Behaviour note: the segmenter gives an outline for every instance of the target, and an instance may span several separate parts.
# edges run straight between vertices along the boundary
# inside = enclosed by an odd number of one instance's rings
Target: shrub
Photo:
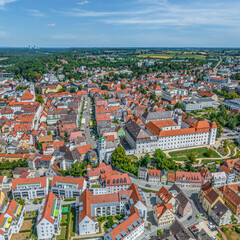
[[[226,233],[227,229],[226,227],[222,227],[221,229],[224,233],[225,231]]]

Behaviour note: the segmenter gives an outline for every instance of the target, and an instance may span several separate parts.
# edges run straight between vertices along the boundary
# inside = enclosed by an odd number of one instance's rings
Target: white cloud
[[[50,23],[46,25],[50,27],[55,27],[57,25],[54,23]]]
[[[89,3],[89,1],[81,1],[83,2],[79,2],[76,4],[80,5],[84,5]]]
[[[0,0],[0,10],[2,7],[3,9],[5,5],[13,2],[16,2],[18,0]]]
[[[45,14],[40,11],[36,9],[28,9],[27,12],[28,12],[30,16],[39,17],[45,17]]]

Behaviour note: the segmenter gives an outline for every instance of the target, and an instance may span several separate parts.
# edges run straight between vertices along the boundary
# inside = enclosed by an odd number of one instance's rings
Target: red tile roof
[[[41,183],[41,187],[46,187],[47,185],[47,178],[45,177],[39,177],[37,178],[33,178],[17,179],[13,179],[12,185],[12,189],[16,189],[17,187],[17,185],[24,184],[40,183]]]
[[[76,184],[78,185],[78,189],[83,189],[84,182],[84,178],[67,177],[58,176],[54,176],[52,182],[52,186],[55,187],[57,182],[65,183],[69,183]]]

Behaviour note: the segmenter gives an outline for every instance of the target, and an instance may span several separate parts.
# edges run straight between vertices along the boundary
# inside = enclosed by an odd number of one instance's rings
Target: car
[[[196,229],[196,226],[195,225],[191,227],[192,230]]]
[[[196,236],[199,236],[197,235],[201,232],[199,232],[195,233]]]
[[[187,220],[191,220],[192,218],[192,216],[191,216],[187,218]]]
[[[145,186],[150,188],[152,186],[150,184],[146,184]]]
[[[198,230],[197,228],[193,230],[194,233],[199,232],[199,228]]]

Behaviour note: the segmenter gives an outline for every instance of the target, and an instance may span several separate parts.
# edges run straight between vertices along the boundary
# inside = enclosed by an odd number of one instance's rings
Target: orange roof
[[[80,146],[76,148],[80,154],[85,154],[91,149],[91,145],[89,143],[88,145]]]
[[[162,202],[160,205],[158,205],[154,206],[154,210],[155,208],[158,215],[157,216],[158,219],[160,219],[164,213],[168,210],[169,210],[173,213],[172,211],[173,207],[172,208],[172,203],[168,203],[166,204]]]
[[[60,182],[63,183],[69,183],[76,184],[78,185],[78,189],[82,189],[84,184],[84,178],[67,177],[65,177],[59,176],[55,176],[53,177],[52,186],[55,187],[56,187],[56,183]]]
[[[42,213],[42,215],[37,224],[39,224],[43,218],[44,218],[53,224],[54,222],[54,217],[51,216],[51,211],[53,206],[54,200],[55,199],[57,200],[58,199],[52,192],[48,192],[50,193],[46,196],[44,209]]]
[[[15,189],[13,190],[17,189],[17,185],[25,184],[28,185],[26,184],[40,183],[41,185],[41,187],[46,187],[47,185],[47,178],[45,177],[39,177],[37,178],[18,179],[13,179],[12,184],[12,189]]]
[[[111,186],[118,185],[116,186],[123,185],[130,185],[131,183],[131,181],[127,173],[122,173],[124,174],[113,175],[107,176],[105,180],[105,185],[107,186]]]
[[[22,95],[20,99],[23,100],[33,100],[34,99],[34,95],[32,94],[31,94],[30,90],[26,90],[24,94]]]
[[[167,175],[167,181],[170,182],[175,182],[176,180],[176,174],[174,173],[170,173],[170,171]]]

